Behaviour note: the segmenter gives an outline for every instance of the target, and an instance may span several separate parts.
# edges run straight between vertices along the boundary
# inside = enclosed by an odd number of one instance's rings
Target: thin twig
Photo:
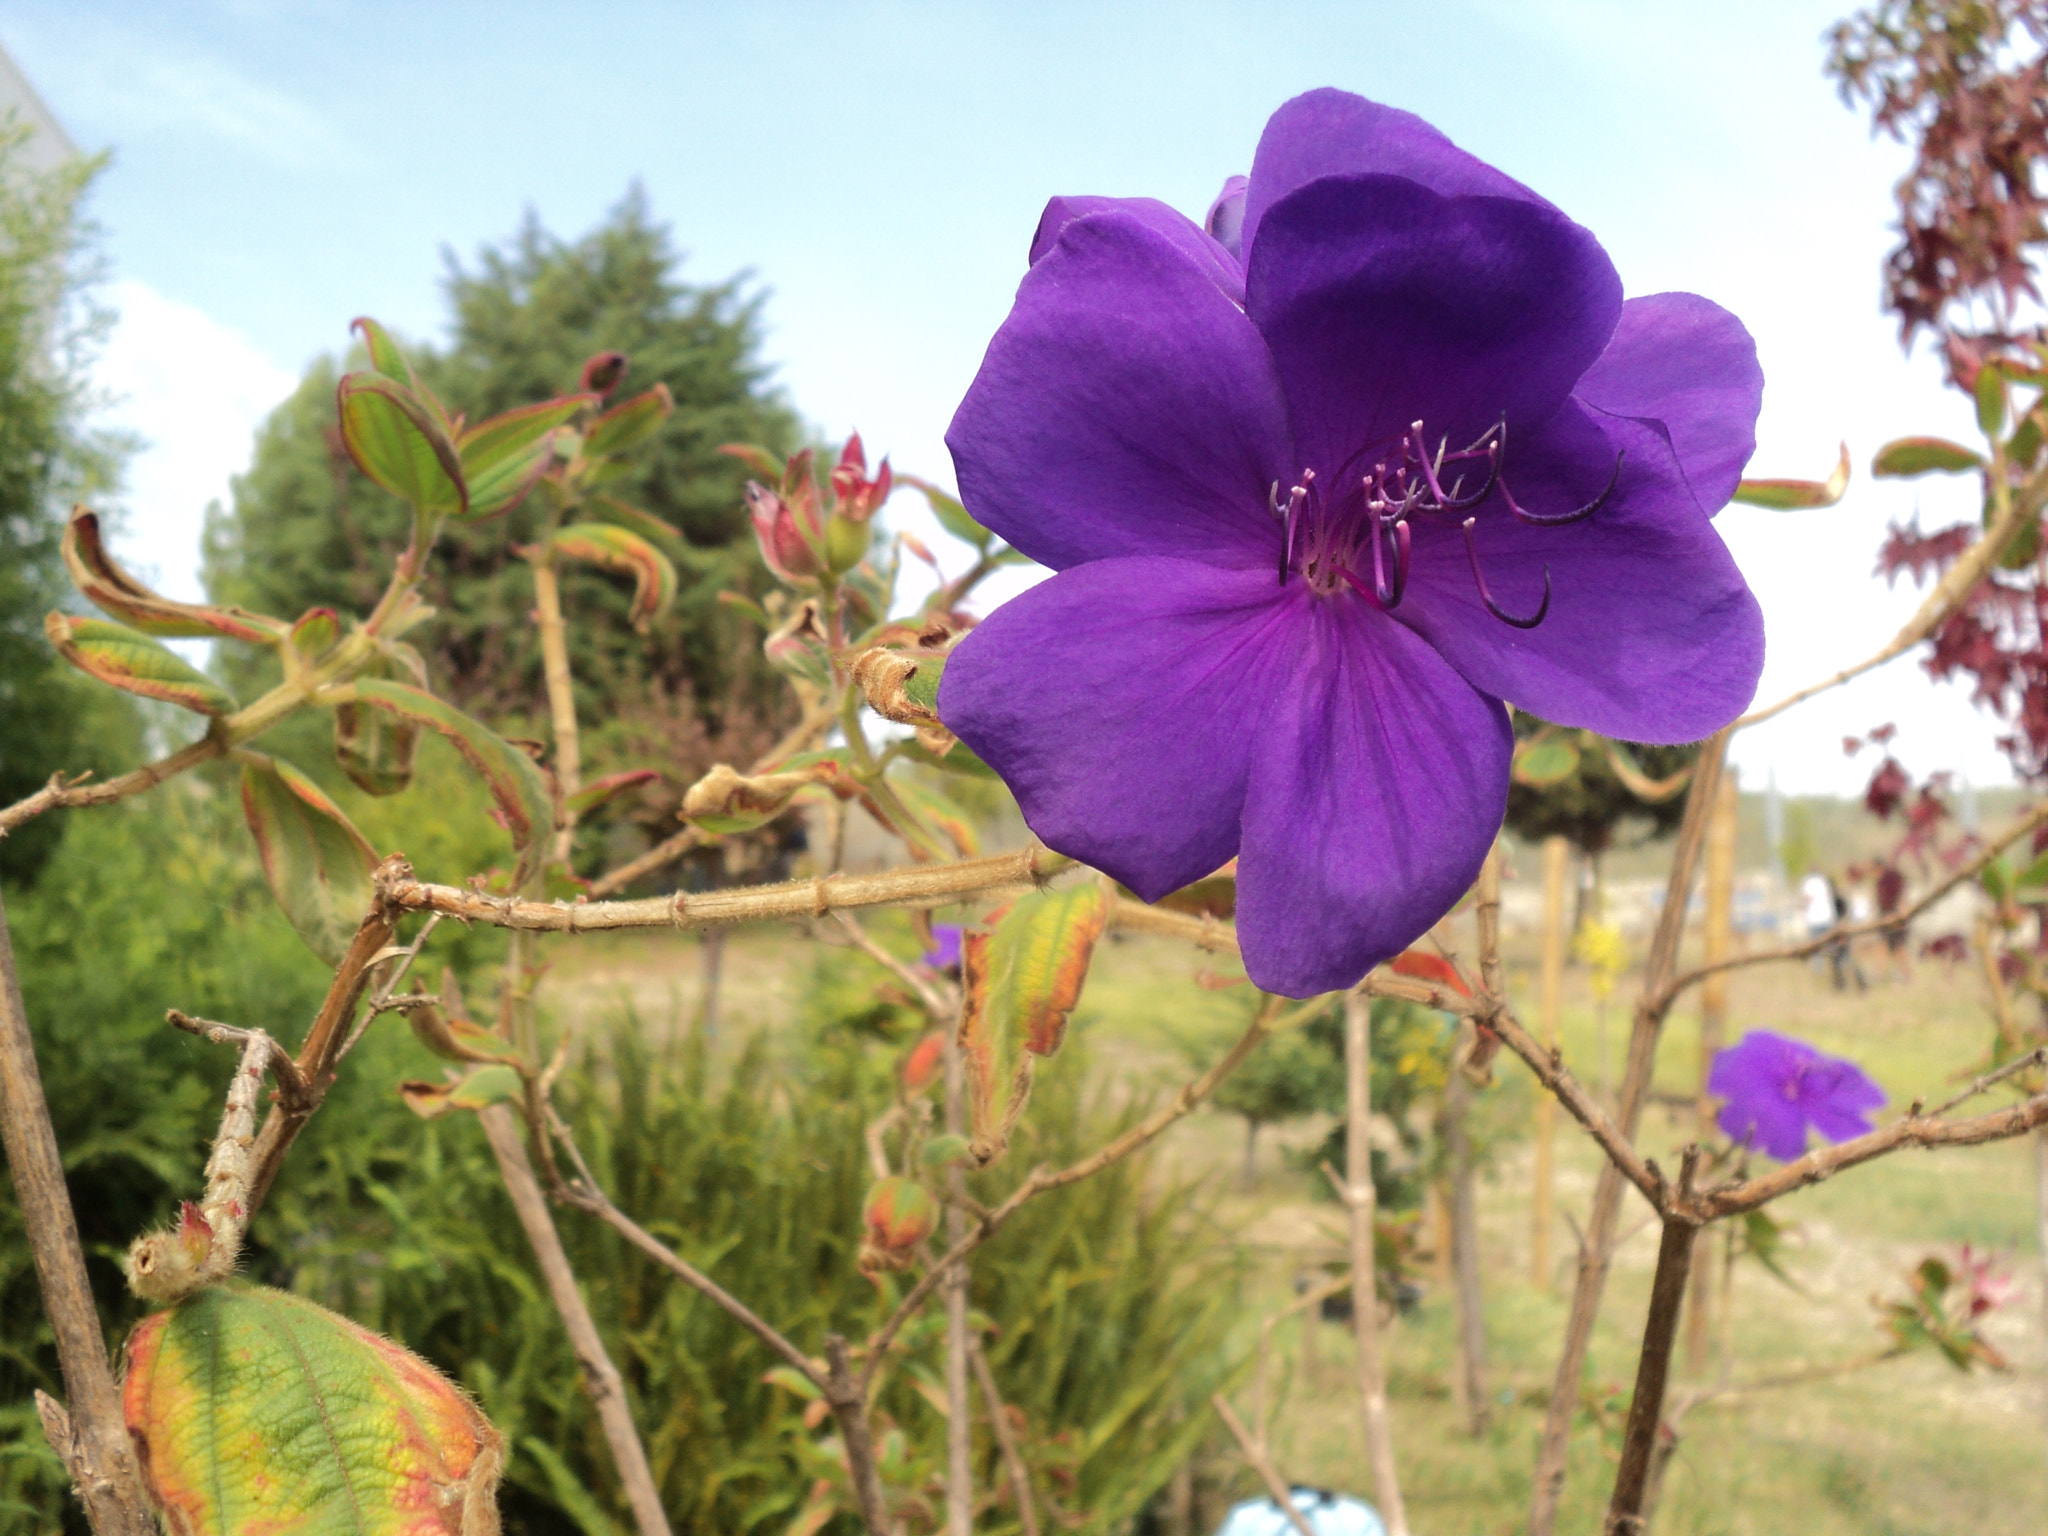
[[[108,804],[148,791],[166,780],[227,752],[229,743],[225,733],[215,729],[201,739],[165,757],[108,780],[91,783],[84,774],[67,779],[61,774],[53,775],[44,788],[0,810],[0,838],[43,813],[53,809]]]
[[[1719,788],[1730,730],[1724,729],[1702,746],[1674,850],[1664,901],[1645,967],[1642,995],[1635,1013],[1616,1117],[1620,1140],[1633,1142],[1651,1081],[1660,1029],[1675,991],[1667,985],[1676,961],[1696,869]],[[1624,1181],[1623,1165],[1611,1160],[1603,1164],[1596,1181],[1593,1205],[1580,1248],[1572,1302],[1540,1439],[1529,1528],[1530,1536],[1553,1536],[1566,1472],[1569,1438],[1582,1375],[1611,1262],[1613,1232],[1620,1212]]]
[[[1354,991],[1344,997],[1344,1055],[1346,1074],[1346,1178],[1340,1193],[1348,1212],[1357,1381],[1362,1431],[1380,1511],[1391,1536],[1407,1536],[1408,1529],[1392,1439],[1391,1419],[1381,1347],[1376,1273],[1375,1190],[1372,1180],[1370,1134],[1370,1001]]]
[[[263,1031],[243,1028],[194,1017],[174,1008],[167,1010],[166,1021],[182,1031],[198,1035],[213,1043],[245,1046],[252,1040],[260,1039],[267,1048],[269,1069],[277,1079],[277,1091],[281,1102],[302,1104],[307,1097],[307,1088],[295,1061],[285,1048]]]
[[[1665,1388],[1687,1286],[1697,1224],[1681,1213],[1665,1219],[1630,1409],[1626,1423],[1617,1476],[1606,1519],[1606,1536],[1641,1536],[1654,1444],[1662,1417]],[[1695,1143],[1685,1149],[1679,1183],[1680,1204],[1689,1196],[1700,1158],[1700,1148]]]
[[[1564,1066],[1560,1052],[1540,1044],[1511,1012],[1504,1009],[1488,1017],[1488,1026],[1516,1056],[1523,1060],[1544,1087],[1590,1133],[1611,1162],[1661,1211],[1666,1194],[1664,1183],[1595,1098]]]
[[[862,1521],[870,1536],[887,1536],[891,1529],[867,1412],[868,1394],[866,1372],[856,1375],[851,1366],[846,1339],[834,1332],[825,1339],[827,1370],[823,1394],[838,1420],[849,1473]]]
[[[870,937],[852,913],[842,910],[833,914],[838,924],[847,934],[852,945],[884,967],[915,992],[927,1013],[934,1021],[943,1022],[958,1014],[958,995],[948,997],[914,968],[891,953]],[[948,986],[947,991],[957,992]]]
[[[369,1004],[336,1054],[337,1062],[349,1055],[378,1014],[389,1011],[401,1011],[410,1007],[433,1006],[424,996],[394,998],[394,993],[441,919],[440,914],[431,914],[411,944],[396,958],[399,962],[378,987]]]
[[[1929,1113],[1929,1118],[1939,1119],[1968,1100],[1986,1091],[1997,1084],[2032,1068],[2048,1066],[2048,1046],[2043,1046],[1991,1072],[1979,1076],[1962,1091]]]
[[[641,1536],[668,1536],[670,1529],[640,1436],[632,1421],[622,1379],[603,1342],[585,1302],[534,1173],[515,1117],[508,1105],[496,1104],[479,1111],[479,1117],[520,1222],[531,1244],[549,1294],[562,1320],[582,1371],[586,1393],[598,1417]]]
[[[1300,1536],[1317,1536],[1294,1502],[1290,1489],[1279,1475],[1264,1448],[1257,1444],[1220,1392],[1212,1395],[1212,1405],[1239,1446],[1242,1453],[1264,1483],[1274,1504],[1288,1519]]]
[[[1039,1536],[1040,1528],[1028,1470],[980,1337],[971,1340],[970,1360],[990,1417],[991,1426],[1016,1500],[1022,1536]]]
[[[1738,730],[1764,722],[1811,697],[1830,690],[1891,661],[1929,637],[1969,597],[2028,517],[2037,516],[2048,502],[2048,474],[2037,475],[2015,497],[2009,492],[1981,538],[1951,567],[1901,630],[1875,654],[1814,684],[1808,685],[1764,708],[1754,710],[1737,720],[1731,730]]]
[[[1711,964],[1703,964],[1653,988],[1646,986],[1644,1006],[1654,1011],[1660,1020],[1681,993],[1713,974],[1755,965],[1807,959],[1838,944],[1848,943],[1907,925],[1958,886],[1975,881],[2010,845],[2048,825],[2048,797],[1994,837],[1971,862],[1964,863],[1899,912],[1860,923],[1840,924],[1806,941],[1732,956]]]
[[[156,1527],[109,1363],[59,1152],[42,1089],[3,907],[0,903],[0,1133],[46,1313],[51,1324],[70,1411],[42,1415],[53,1449],[65,1463],[95,1536],[154,1536]]]

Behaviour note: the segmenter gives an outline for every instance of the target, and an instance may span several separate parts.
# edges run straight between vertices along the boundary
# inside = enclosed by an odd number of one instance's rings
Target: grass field
[[[1691,1413],[1656,1522],[1661,1534],[2034,1536],[2048,1525],[2048,1405],[2031,1142],[1970,1150],[1905,1154],[1843,1175],[1772,1208],[1789,1224],[1789,1288],[1747,1260],[1736,1268],[1731,1379],[1737,1383],[1861,1361],[1885,1347],[1872,1298],[1903,1294],[1904,1273],[1924,1255],[1968,1243],[2002,1253],[2019,1290],[1985,1330],[2014,1368],[1965,1376],[1926,1352],[1795,1387],[1736,1394]],[[1561,1120],[1553,1274],[1543,1288],[1531,1276],[1529,1077],[1507,1059],[1498,1069],[1499,1118],[1519,1129],[1501,1145],[1481,1184],[1492,1430],[1475,1440],[1452,1393],[1453,1335],[1449,1291],[1423,1268],[1423,1300],[1388,1333],[1398,1450],[1416,1536],[1490,1536],[1523,1528],[1534,1446],[1570,1286],[1571,1218],[1584,1214],[1597,1164],[1591,1144]],[[1977,1069],[1989,1039],[1976,971],[1922,964],[1910,983],[1841,995],[1803,964],[1741,972],[1731,990],[1731,1036],[1766,1025],[1859,1060],[1900,1106],[1921,1093],[1936,1098]],[[1293,1150],[1313,1146],[1327,1126],[1306,1121],[1266,1134],[1250,1187],[1241,1183],[1242,1122],[1202,1111],[1170,1132],[1166,1155],[1176,1169],[1214,1182],[1229,1230],[1255,1260],[1260,1302],[1246,1314],[1242,1345],[1252,1348],[1263,1312],[1286,1306],[1298,1274],[1341,1253],[1340,1215]],[[1161,1092],[1238,1030],[1247,1004],[1243,989],[1205,990],[1191,983],[1202,958],[1150,940],[1106,944],[1075,1020],[1096,1069],[1139,1095]],[[1368,1494],[1342,1324],[1289,1322],[1277,1330],[1268,1392],[1273,1456],[1291,1479]],[[630,995],[648,1017],[694,1018],[700,1001],[701,951],[693,940],[593,941],[549,978],[554,1008],[569,1015]],[[737,934],[725,947],[718,1033],[733,1042],[788,1020],[807,973],[801,940],[783,931]],[[1590,1370],[1596,1396],[1627,1389],[1656,1245],[1647,1207],[1632,1199]],[[1581,1424],[1561,1531],[1597,1531],[1620,1424]],[[1563,1032],[1567,1062],[1597,1083],[1595,1008],[1582,971],[1568,972]],[[1678,1009],[1660,1056],[1659,1089],[1689,1094],[1698,1072],[1696,1007]],[[1212,1530],[1223,1499],[1252,1491],[1251,1476],[1225,1457],[1206,1483],[1199,1531]],[[1644,1146],[1668,1162],[1691,1128],[1673,1109],[1652,1108]],[[1534,1005],[1534,950],[1510,946],[1509,988],[1526,1013]],[[1632,980],[1624,978],[1607,1036],[1618,1065]],[[1248,1388],[1240,1411],[1260,1409]]]

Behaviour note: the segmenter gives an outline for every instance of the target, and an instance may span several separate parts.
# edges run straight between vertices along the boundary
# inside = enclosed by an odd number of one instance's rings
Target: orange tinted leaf
[[[1441,956],[1421,950],[1410,949],[1402,952],[1386,964],[1397,975],[1447,986],[1462,996],[1471,996],[1470,990],[1454,966]]]
[[[161,597],[120,567],[104,547],[98,515],[82,507],[74,509],[62,539],[61,552],[67,571],[80,593],[104,612],[146,634],[167,638],[225,637],[255,643],[270,643],[287,630],[282,621],[236,608],[186,604]]]
[[[556,554],[634,578],[635,588],[629,619],[638,629],[667,611],[678,591],[678,578],[673,564],[652,542],[626,528],[611,523],[578,523],[559,529],[548,538],[548,545]]]
[[[123,1413],[138,1450],[149,1494],[168,1530],[213,1536],[252,1536],[289,1531],[394,1536],[493,1536],[499,1528],[494,1497],[502,1460],[500,1437],[467,1395],[410,1351],[298,1296],[249,1285],[207,1288],[140,1323],[125,1346]]]

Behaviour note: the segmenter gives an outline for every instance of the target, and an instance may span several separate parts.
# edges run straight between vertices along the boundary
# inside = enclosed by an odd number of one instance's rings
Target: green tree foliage
[[[1653,804],[1638,798],[1614,772],[1602,750],[1581,750],[1574,772],[1559,782],[1537,786],[1515,781],[1510,786],[1505,825],[1518,837],[1533,843],[1552,835],[1562,835],[1585,854],[1598,855],[1616,844],[1626,833],[1647,840],[1671,834],[1684,815],[1685,796],[1680,792]],[[1697,746],[1630,746],[1626,749],[1646,778],[1664,780],[1688,767],[1697,758]],[[1518,711],[1514,723],[1518,742],[1549,728],[1536,717]]]
[[[1218,1108],[1243,1117],[1246,1122],[1244,1181],[1252,1183],[1257,1136],[1264,1126],[1317,1113],[1341,1113],[1345,1104],[1345,1078],[1341,1050],[1332,1052],[1327,1041],[1312,1037],[1306,1030],[1297,1027],[1267,1040],[1219,1086],[1213,1100]]]
[[[760,295],[736,280],[704,287],[681,283],[668,234],[634,191],[599,228],[572,244],[556,240],[531,219],[504,245],[482,251],[472,269],[450,260],[451,342],[442,350],[406,343],[423,382],[470,420],[577,387],[583,362],[603,350],[627,354],[626,394],[666,383],[678,406],[659,437],[605,492],[676,529],[668,550],[684,583],[672,613],[640,635],[625,622],[631,591],[616,579],[573,565],[561,572],[588,774],[657,764],[668,782],[628,807],[652,830],[667,832],[680,791],[714,761],[750,761],[789,719],[784,688],[759,654],[759,634],[716,598],[721,589],[757,590],[762,578],[740,499],[744,469],[717,449],[732,441],[792,447],[798,426],[758,361]],[[322,358],[260,430],[250,471],[234,483],[233,505],[209,520],[206,573],[212,598],[290,617],[314,605],[361,613],[373,602],[407,533],[407,511],[355,470],[336,435],[334,393],[342,363]],[[508,729],[547,717],[528,572],[510,551],[533,536],[543,513],[537,496],[505,517],[445,534],[424,590],[439,614],[410,638],[424,650],[436,692]]]
[[[133,713],[119,697],[86,682],[55,656],[43,634],[42,619],[51,608],[73,606],[57,551],[65,512],[72,501],[102,494],[115,480],[122,443],[89,427],[86,369],[108,317],[91,302],[96,266],[80,205],[100,162],[83,160],[42,174],[27,168],[21,155],[27,129],[0,126],[0,805],[30,794],[58,770],[104,769],[123,759],[136,734]],[[31,824],[0,842],[0,879],[26,881],[48,860],[62,831],[58,821]]]

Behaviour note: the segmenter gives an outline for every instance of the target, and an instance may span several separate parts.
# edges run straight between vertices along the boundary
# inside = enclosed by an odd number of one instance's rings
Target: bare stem
[[[973,1536],[973,1471],[969,1387],[971,1337],[968,1320],[970,1271],[966,1256],[949,1266],[943,1284],[946,1316],[945,1387],[948,1408],[946,1494],[948,1536]],[[944,1123],[947,1133],[958,1135],[965,1129],[963,1061],[955,1033],[949,1032],[945,1044],[944,1079]],[[964,1173],[955,1166],[945,1175],[951,1196],[946,1214],[947,1238],[956,1246],[965,1235],[968,1215],[959,1202],[966,1196]]]
[[[1930,1112],[1930,1118],[1940,1118],[1970,1099],[1998,1084],[2031,1069],[2048,1065],[2048,1046],[2043,1046],[1976,1078],[1963,1090]]]
[[[4,912],[0,903],[0,1133],[64,1379],[70,1412],[44,1413],[45,1430],[56,1429],[51,1445],[66,1465],[95,1536],[154,1536],[156,1527],[112,1375],[57,1144],[42,1089]]]
[[[544,679],[550,708],[554,740],[553,767],[562,806],[553,857],[565,863],[571,854],[576,816],[568,803],[581,787],[580,740],[558,583],[551,556],[544,546],[528,556],[532,571],[536,616],[542,654]]]
[[[887,1536],[891,1529],[867,1412],[867,1373],[856,1376],[850,1364],[847,1342],[841,1334],[828,1334],[825,1343],[828,1372],[823,1392],[841,1427],[842,1440],[847,1456],[849,1475],[864,1526],[870,1536]]]
[[[1344,998],[1346,1083],[1347,1087],[1346,1176],[1341,1195],[1349,1214],[1353,1316],[1362,1427],[1379,1507],[1390,1536],[1407,1536],[1408,1529],[1395,1458],[1380,1339],[1374,1231],[1375,1197],[1370,1158],[1370,1001],[1354,991]]]
[[[1017,1505],[1021,1536],[1039,1536],[1040,1527],[1028,1471],[983,1345],[978,1337],[971,1340],[971,1363],[990,1418],[991,1425]]]
[[[1212,1405],[1237,1443],[1242,1453],[1264,1483],[1274,1504],[1288,1519],[1300,1536],[1317,1536],[1293,1501],[1291,1491],[1276,1469],[1265,1449],[1255,1441],[1222,1394],[1212,1394]]]
[[[1664,1223],[1635,1385],[1623,1440],[1620,1464],[1604,1527],[1609,1536],[1640,1536],[1644,1528],[1643,1512],[1672,1353],[1687,1286],[1692,1250],[1698,1229],[1691,1221],[1677,1217]],[[1688,1169],[1697,1161],[1698,1147],[1687,1148]]]
[[[1676,990],[1667,985],[1676,960],[1697,863],[1719,786],[1729,732],[1726,728],[1702,746],[1673,855],[1663,908],[1646,962],[1642,997],[1636,1009],[1618,1107],[1618,1140],[1632,1144],[1649,1088],[1662,1021]],[[1552,1536],[1567,1470],[1569,1436],[1586,1356],[1604,1292],[1624,1188],[1624,1165],[1611,1157],[1597,1177],[1592,1210],[1580,1245],[1574,1293],[1563,1346],[1553,1382],[1539,1447],[1529,1536]]]
[[[597,1414],[641,1536],[668,1536],[670,1528],[640,1437],[632,1421],[622,1379],[603,1342],[580,1291],[530,1162],[515,1116],[507,1105],[498,1104],[479,1111],[479,1117],[520,1222],[528,1237],[552,1301],[563,1321],[583,1375],[585,1391]]]

